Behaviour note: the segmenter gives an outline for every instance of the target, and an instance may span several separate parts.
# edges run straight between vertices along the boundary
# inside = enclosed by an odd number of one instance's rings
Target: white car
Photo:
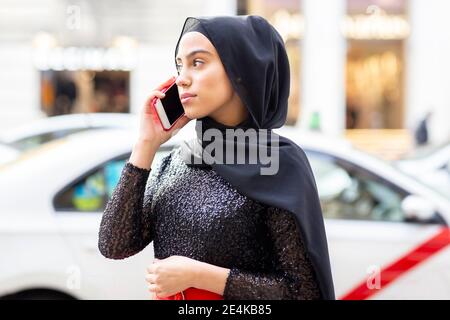
[[[448,199],[431,188],[404,174],[389,164],[352,148],[349,144],[284,130],[284,135],[300,144],[307,154],[314,172],[320,195],[325,220],[336,293],[338,299],[450,299],[450,247],[450,234],[448,226],[450,219],[450,203]]]
[[[0,165],[1,165],[8,162],[13,160],[19,156],[20,155],[20,151],[14,148],[10,145],[6,144],[4,144],[0,142]]]
[[[128,130],[107,129],[82,132],[59,139],[23,154],[19,159],[0,168],[0,253],[3,262],[0,266],[0,297],[28,298],[33,297],[92,299],[148,299],[149,295],[145,281],[145,268],[153,259],[153,246],[150,245],[141,252],[124,260],[105,259],[98,250],[98,231],[104,207],[117,182],[125,162],[129,157],[136,135]],[[427,299],[450,298],[449,250],[437,250],[435,241],[405,265],[410,267],[401,272],[390,265],[415,251],[419,245],[428,243],[444,230],[450,220],[450,205],[447,199],[388,165],[354,150],[348,144],[313,136],[306,136],[290,130],[282,132],[301,145],[308,155],[315,174],[324,210],[333,274],[338,298]],[[193,129],[188,126],[162,146],[154,163],[171,150],[184,136],[193,134]]]
[[[432,147],[420,149],[411,156],[407,157],[396,162],[396,166],[405,172],[417,178],[428,185],[434,188],[439,192],[450,199],[450,141],[444,144]]]
[[[0,141],[4,144],[10,145],[15,148],[24,151],[38,146],[42,144],[65,136],[76,132],[93,129],[102,128],[122,128],[129,129],[138,127],[138,119],[134,114],[120,113],[81,113],[77,114],[73,114],[56,116],[39,119],[30,122],[2,133],[0,136]]]
[[[122,261],[108,260],[101,255],[98,249],[98,238],[99,226],[104,206],[115,185],[136,138],[137,131],[115,129],[98,129],[73,134],[22,153],[16,160],[0,166],[0,251],[2,255],[0,266],[0,298],[59,298],[96,299],[148,299],[150,295],[147,290],[145,279],[145,269],[153,260],[153,250],[151,245],[138,255]],[[155,158],[155,162],[170,151],[173,146],[182,135],[177,135],[166,144],[161,146]],[[182,130],[189,130],[189,125]]]

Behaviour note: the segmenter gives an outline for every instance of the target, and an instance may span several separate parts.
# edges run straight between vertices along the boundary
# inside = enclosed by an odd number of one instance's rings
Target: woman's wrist
[[[157,150],[160,146],[160,144],[155,140],[157,139],[150,139],[142,137],[139,137],[136,141],[134,147],[140,148],[151,149]]]
[[[136,142],[133,148],[129,161],[131,163],[137,167],[146,169],[150,170],[154,157],[156,153],[159,148],[158,144],[151,141],[139,138]]]
[[[190,278],[191,278],[191,286],[196,288],[205,290],[213,292],[222,295],[225,287],[226,281],[230,271],[230,269],[225,268],[199,261],[196,261],[196,265],[191,269],[192,271]]]

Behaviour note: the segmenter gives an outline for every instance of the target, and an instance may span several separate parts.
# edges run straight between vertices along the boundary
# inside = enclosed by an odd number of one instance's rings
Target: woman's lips
[[[190,97],[183,98],[181,99],[181,103],[185,104],[186,103],[190,102],[194,97],[195,99],[195,96],[188,96]]]

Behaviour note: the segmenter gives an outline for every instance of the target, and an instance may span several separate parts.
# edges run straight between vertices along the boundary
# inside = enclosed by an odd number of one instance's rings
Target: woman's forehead
[[[195,49],[195,50],[211,52],[209,53],[213,54],[217,54],[217,53],[213,45],[210,41],[206,36],[199,32],[189,32],[184,34],[181,39],[179,44],[177,58],[181,58],[185,56]]]

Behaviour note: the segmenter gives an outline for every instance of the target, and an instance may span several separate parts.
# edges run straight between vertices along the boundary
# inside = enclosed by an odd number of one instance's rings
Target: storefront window
[[[404,41],[409,33],[409,27],[405,14],[406,0],[347,0],[347,16],[343,26],[343,31],[347,39],[346,92],[346,129],[398,129],[403,128],[404,108]]]
[[[34,37],[32,58],[34,66],[39,73],[40,81],[40,108],[48,116],[53,116],[77,113],[106,112],[113,113],[130,113],[130,76],[137,63],[137,41],[131,37],[120,36],[114,37],[110,45],[105,47],[63,46],[58,45],[55,36],[49,33],[39,32]]]
[[[45,71],[41,71],[41,108],[48,116],[52,116],[76,113],[106,112],[129,113],[129,80],[130,76],[128,71],[92,71],[88,70],[72,71],[62,71],[49,70]]]
[[[254,14],[259,15],[267,19],[277,30],[284,39],[290,65],[291,77],[290,95],[288,102],[288,112],[286,125],[295,125],[298,119],[300,111],[300,89],[301,85],[300,81],[301,49],[301,39],[303,34],[304,22],[301,12],[301,5],[302,1],[298,0],[240,0],[238,3],[238,14]]]

